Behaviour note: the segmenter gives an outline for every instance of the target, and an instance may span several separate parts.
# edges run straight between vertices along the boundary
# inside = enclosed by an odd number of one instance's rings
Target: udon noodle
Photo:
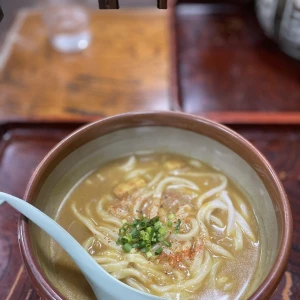
[[[110,162],[102,166],[83,179],[74,189],[58,214],[58,221],[68,228],[73,227],[72,233],[101,266],[114,277],[139,290],[169,299],[241,299],[250,285],[258,264],[260,248],[258,228],[255,216],[244,193],[224,174],[216,169],[197,160],[174,154],[136,154]],[[117,241],[119,237],[119,229],[125,224],[141,217],[150,218],[159,216],[160,222],[170,229],[166,236],[169,246],[160,242],[152,246],[150,252],[154,253],[159,248],[163,249],[160,254],[148,256],[134,248],[127,253]],[[180,229],[177,233],[172,229],[180,219]]]

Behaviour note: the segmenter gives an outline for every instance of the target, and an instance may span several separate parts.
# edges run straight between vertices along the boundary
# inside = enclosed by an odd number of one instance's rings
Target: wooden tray
[[[33,122],[29,123],[18,122],[14,123],[0,124],[0,157],[1,161],[0,168],[0,190],[14,195],[20,197],[24,195],[25,189],[29,179],[37,165],[53,146],[78,127],[83,123],[47,123]],[[3,204],[0,209],[0,299],[13,300],[35,300],[39,298],[32,286],[22,262],[18,245],[17,230],[17,223],[19,218],[19,214],[7,204]]]
[[[284,299],[300,299],[300,221],[300,202],[299,198],[300,190],[300,161],[298,157],[300,153],[300,125],[273,126],[231,125],[231,127],[252,142],[267,157],[278,173],[282,180],[290,200],[294,218],[294,234],[292,250],[287,270],[271,300]],[[0,190],[17,196],[22,197],[29,179],[37,165],[51,148],[72,131],[85,123],[81,122],[65,123],[37,122],[16,122],[0,124]],[[39,299],[30,282],[22,263],[17,241],[17,222],[20,214],[4,203],[0,208],[0,299],[15,300],[32,300]]]
[[[170,7],[171,54],[172,95],[171,99],[173,109],[204,116],[223,123],[290,123],[300,123],[300,62],[293,59],[282,53],[274,43],[266,38],[256,19],[253,5],[253,1],[181,1],[171,0]]]

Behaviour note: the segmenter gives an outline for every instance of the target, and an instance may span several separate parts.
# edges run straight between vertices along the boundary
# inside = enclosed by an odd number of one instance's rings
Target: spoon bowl
[[[162,299],[162,298],[143,293],[128,286],[113,277],[108,273],[99,265],[95,261],[81,245],[63,228],[56,222],[44,213],[32,205],[23,200],[8,194],[0,192],[0,205],[6,202],[42,229],[58,243],[70,256],[77,265],[89,283],[95,294],[98,299],[104,299],[117,300],[121,299],[142,300]]]

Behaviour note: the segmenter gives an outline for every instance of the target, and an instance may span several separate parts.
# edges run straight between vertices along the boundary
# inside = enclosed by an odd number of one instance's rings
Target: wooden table
[[[22,197],[29,178],[37,165],[46,153],[65,136],[86,121],[106,115],[132,110],[151,109],[168,109],[168,60],[166,11],[154,9],[150,10],[104,11],[92,13],[91,27],[94,35],[92,46],[81,54],[71,55],[57,54],[48,44],[45,31],[38,12],[24,11],[19,14],[8,40],[0,54],[0,190]],[[172,106],[185,111],[212,116],[228,125],[251,141],[270,161],[282,180],[290,200],[294,217],[294,233],[292,250],[287,270],[272,298],[276,300],[300,299],[300,226],[297,221],[300,215],[299,197],[300,191],[299,177],[300,173],[300,125],[298,112],[292,115],[294,109],[300,108],[298,94],[299,84],[299,64],[286,57],[268,41],[259,44],[261,53],[266,53],[264,47],[269,45],[276,63],[275,55],[280,55],[279,66],[287,66],[281,73],[260,61],[253,41],[262,38],[261,33],[254,33],[254,40],[248,39],[241,27],[248,31],[255,30],[243,25],[244,19],[233,23],[226,18],[216,20],[208,16],[198,15],[193,9],[191,13],[179,15],[178,24],[179,52],[173,57],[171,75],[182,73],[177,83],[181,85],[183,96]],[[17,226],[18,214],[5,203],[0,209],[0,299],[15,300],[35,300],[39,297],[34,291],[22,264],[17,243]],[[232,70],[232,76],[224,81],[220,87],[226,92],[219,93],[218,84],[219,80],[216,64],[220,63],[223,74],[229,64],[219,43],[233,36],[226,31],[220,39],[212,40],[218,44],[210,43],[209,35],[215,34],[223,21],[234,31],[238,30],[239,38],[251,44],[241,48],[256,63],[254,71],[241,69],[246,55],[238,57],[238,70]],[[255,102],[255,77],[251,72],[261,75],[259,63],[264,66],[263,71],[273,79],[267,82],[274,85],[277,92],[272,94],[273,88],[266,89],[262,81],[260,90],[269,96]],[[274,122],[274,114],[268,119],[267,112],[272,111],[288,113],[282,122]],[[235,94],[238,72],[244,72],[248,79],[239,82],[239,94]],[[287,86],[294,91],[292,101],[286,101],[284,92]],[[278,76],[285,78],[283,87],[276,86]],[[236,108],[242,93],[248,100]],[[231,54],[231,47],[223,45],[227,54]],[[249,110],[254,113],[249,120]],[[200,27],[195,25],[198,21],[202,22]],[[233,39],[234,45],[242,47]],[[229,95],[232,91],[233,103]],[[272,100],[275,106],[269,106]]]
[[[91,11],[91,28],[93,39],[90,47],[80,54],[61,54],[52,49],[47,40],[47,34],[39,12],[29,11],[21,11],[18,15],[10,33],[0,53],[0,119],[17,118],[63,119],[92,118],[135,110],[151,110],[168,109],[168,95],[167,82],[168,60],[166,11],[154,8],[148,9]]]

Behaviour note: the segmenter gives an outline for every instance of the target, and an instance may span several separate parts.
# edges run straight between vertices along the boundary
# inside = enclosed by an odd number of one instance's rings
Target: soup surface
[[[64,200],[56,217],[57,221],[67,229],[86,249],[103,268],[113,276],[134,288],[169,299],[242,299],[245,295],[257,268],[260,256],[260,247],[258,225],[254,214],[245,195],[238,186],[218,170],[199,161],[175,154],[141,152],[106,163],[88,174],[77,183]],[[70,268],[76,269],[68,256],[55,242],[51,242],[51,256],[54,270],[60,277],[61,290],[69,299],[93,299],[94,297],[81,274],[75,270],[72,277],[73,289],[69,286]]]

